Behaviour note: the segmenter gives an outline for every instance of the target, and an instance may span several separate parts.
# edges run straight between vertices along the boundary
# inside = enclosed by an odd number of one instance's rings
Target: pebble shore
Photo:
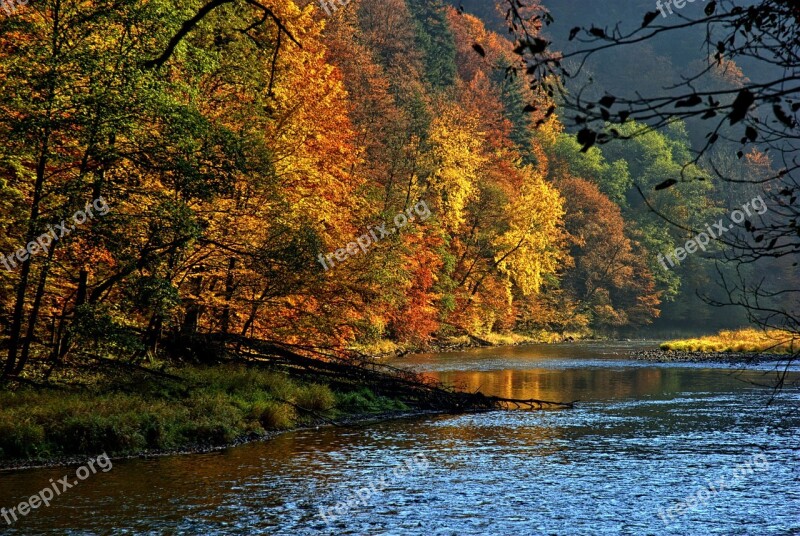
[[[785,361],[792,356],[785,354],[762,354],[752,353],[684,351],[654,349],[648,350],[636,351],[631,354],[634,359],[648,361],[669,363],[673,362],[710,363],[741,364],[755,364]]]

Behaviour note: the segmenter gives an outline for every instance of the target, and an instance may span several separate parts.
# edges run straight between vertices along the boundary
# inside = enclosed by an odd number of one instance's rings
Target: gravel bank
[[[755,364],[784,361],[791,357],[789,354],[767,354],[724,352],[704,352],[696,351],[692,352],[669,350],[654,349],[632,352],[632,358],[640,360],[666,363],[679,362],[704,363],[747,364]]]

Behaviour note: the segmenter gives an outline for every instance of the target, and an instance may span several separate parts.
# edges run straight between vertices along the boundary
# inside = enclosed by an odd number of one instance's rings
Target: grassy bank
[[[789,354],[796,352],[800,347],[790,333],[776,330],[765,331],[747,328],[733,331],[724,330],[715,335],[686,339],[668,341],[661,344],[660,348],[664,350],[711,353],[720,352],[754,353]]]
[[[299,382],[281,373],[234,365],[202,368],[183,368],[169,371],[183,381],[142,378],[114,382],[102,381],[76,389],[68,388],[36,390],[28,388],[0,392],[0,465],[13,460],[48,460],[79,455],[90,455],[106,451],[110,456],[224,445],[245,438],[254,439],[272,432],[341,417],[408,409],[402,402],[379,396],[364,388],[347,392],[335,392],[325,385]]]

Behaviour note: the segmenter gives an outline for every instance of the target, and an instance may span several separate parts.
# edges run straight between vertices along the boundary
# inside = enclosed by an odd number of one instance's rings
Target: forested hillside
[[[753,126],[746,132],[726,122],[711,129],[716,113],[681,114],[682,109],[692,109],[692,101],[682,101],[688,94],[704,95],[712,104],[729,105],[740,91],[755,91],[766,80],[792,79],[791,60],[765,60],[762,54],[738,49],[737,39],[727,40],[724,27],[715,25],[712,33],[700,20],[717,15],[721,3],[684,3],[679,7],[666,2],[639,0],[601,4],[570,0],[552,0],[521,10],[519,15],[538,19],[539,36],[547,46],[541,58],[553,54],[564,58],[559,97],[569,96],[573,105],[558,101],[558,114],[570,134],[577,135],[582,127],[579,109],[587,113],[594,105],[597,117],[621,138],[640,136],[646,129],[633,125],[628,117],[645,117],[649,128],[665,118],[660,127],[635,140],[614,139],[602,146],[602,156],[610,162],[629,165],[630,182],[604,178],[599,181],[627,198],[621,204],[627,221],[643,230],[648,250],[668,253],[695,236],[680,229],[700,229],[730,215],[760,195],[771,205],[769,214],[781,213],[787,201],[792,204],[793,180],[784,176],[795,158],[792,147],[781,147],[778,134],[753,135]],[[766,274],[777,290],[797,287],[796,265],[782,253],[766,247],[758,268],[751,262],[734,262],[748,246],[746,237],[764,240],[771,225],[769,215],[764,222],[751,218],[739,239],[728,238],[722,249],[691,255],[680,265],[658,270],[658,265],[650,264],[662,293],[661,315],[646,332],[657,333],[736,326],[747,322],[745,311],[752,306],[720,308],[716,305],[731,302],[729,293],[746,287],[749,295]],[[507,28],[508,1],[500,9],[479,0],[464,0],[463,6],[501,33]],[[683,196],[673,202],[647,207],[637,186],[649,197],[660,178],[680,181]],[[612,115],[601,103],[643,100],[666,113],[633,113],[632,109]],[[764,5],[747,1],[725,5],[734,12],[747,13],[740,29],[748,38],[755,18],[765,24],[775,15],[760,18],[743,7]],[[784,310],[786,293],[763,290],[763,308]],[[776,105],[773,101],[755,114],[754,125],[772,122]],[[770,54],[792,56],[784,44],[769,42]],[[779,117],[792,124],[786,113]],[[515,36],[525,39],[518,27]],[[724,43],[735,49],[727,52]],[[648,159],[642,150],[651,150]]]
[[[17,374],[31,357],[62,359],[79,346],[135,357],[184,347],[199,335],[218,334],[323,346],[369,345],[385,339],[418,345],[449,336],[518,332],[535,336],[621,332],[652,323],[666,306],[673,320],[710,320],[692,309],[695,289],[710,284],[713,248],[668,269],[657,259],[686,241],[680,231],[665,225],[642,201],[634,185],[649,191],[656,206],[687,226],[704,226],[727,206],[702,164],[692,171],[709,179],[687,188],[653,192],[653,187],[691,163],[691,131],[683,125],[586,152],[546,109],[559,105],[513,74],[513,43],[473,15],[436,2],[419,0],[354,1],[327,14],[319,5],[277,0],[265,11],[249,4],[221,5],[176,41],[173,37],[201,6],[200,2],[78,2],[45,1],[31,4],[0,23],[0,135],[6,142],[0,149],[0,247],[5,259],[0,275],[0,320],[9,350],[4,373]],[[746,156],[747,173],[760,173],[771,164],[755,150]],[[737,83],[730,73],[719,72],[720,83]],[[63,223],[72,229],[58,236],[52,227]],[[501,16],[485,16],[496,31]]]

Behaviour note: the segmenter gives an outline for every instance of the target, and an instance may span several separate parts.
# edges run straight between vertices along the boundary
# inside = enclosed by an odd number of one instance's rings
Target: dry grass
[[[659,346],[664,350],[712,352],[734,352],[753,353],[757,352],[776,353],[793,353],[800,350],[800,341],[789,332],[777,330],[766,331],[749,328],[737,330],[724,330],[715,335],[706,336],[698,338],[675,340],[664,342]]]
[[[514,333],[490,333],[482,337],[482,338],[495,345],[513,345],[531,342],[533,342],[533,338]]]
[[[355,350],[370,356],[386,356],[394,354],[403,349],[403,346],[395,342],[388,339],[380,339],[372,342],[353,345],[351,349]]]

